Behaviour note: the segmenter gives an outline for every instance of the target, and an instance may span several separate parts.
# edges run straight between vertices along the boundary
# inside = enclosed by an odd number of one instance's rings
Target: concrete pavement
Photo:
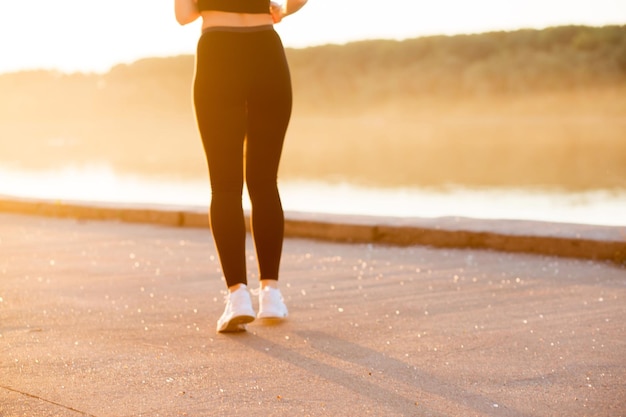
[[[365,235],[350,244],[293,237],[286,239],[281,280],[291,318],[281,325],[250,324],[245,334],[216,335],[215,322],[223,308],[223,283],[209,231],[203,227],[173,227],[166,223],[102,221],[71,215],[50,217],[0,213],[0,416],[324,416],[626,416],[626,269],[614,262],[467,248],[385,245],[383,240],[368,243]],[[250,283],[257,279],[252,244],[248,241]],[[622,233],[615,228],[601,233]]]

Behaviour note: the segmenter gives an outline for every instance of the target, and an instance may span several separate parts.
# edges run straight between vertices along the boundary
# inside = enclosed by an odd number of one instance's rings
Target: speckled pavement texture
[[[626,268],[611,262],[472,249],[334,242],[289,238],[285,242],[281,281],[290,314],[289,320],[276,326],[253,321],[244,334],[215,334],[215,323],[223,309],[224,284],[209,229],[44,217],[0,213],[0,416],[393,416],[626,416]],[[254,287],[257,278],[253,247],[249,240],[249,281]]]

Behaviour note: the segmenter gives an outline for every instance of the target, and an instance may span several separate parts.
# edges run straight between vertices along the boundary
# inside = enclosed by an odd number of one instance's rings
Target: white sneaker
[[[226,298],[226,306],[224,311],[217,323],[217,332],[238,332],[246,330],[245,324],[251,322],[255,319],[255,313],[252,304],[251,297],[246,285],[242,284],[235,292],[229,292]]]
[[[259,312],[256,318],[263,319],[283,319],[287,317],[288,311],[281,293],[279,289],[268,287],[259,290]]]

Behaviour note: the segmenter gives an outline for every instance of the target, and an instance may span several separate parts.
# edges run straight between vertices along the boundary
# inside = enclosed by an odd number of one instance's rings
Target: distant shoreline
[[[285,210],[295,212],[308,212],[330,215],[358,215],[397,218],[413,218],[460,217],[490,219],[510,219],[575,223],[611,226],[626,226],[626,189],[600,190],[576,192],[552,188],[526,188],[504,187],[494,188],[457,186],[423,187],[370,187],[348,182],[332,182],[280,179],[280,187]],[[66,202],[84,202],[88,204],[158,206],[167,207],[176,206],[193,207],[205,212],[210,202],[211,191],[208,179],[202,178],[191,179],[155,177],[118,173],[109,168],[85,169],[71,168],[55,171],[23,171],[2,169],[0,164],[0,195],[8,199],[19,198]],[[244,209],[250,209],[248,198],[244,195]]]

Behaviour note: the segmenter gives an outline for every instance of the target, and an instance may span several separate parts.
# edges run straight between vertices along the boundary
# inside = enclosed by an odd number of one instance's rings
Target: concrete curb
[[[342,242],[383,244],[403,246],[421,245],[445,248],[472,248],[616,262],[620,265],[626,265],[626,227],[599,226],[514,220],[484,220],[450,217],[431,219],[411,218],[399,219],[365,216],[329,215],[288,212],[285,218],[285,236]],[[40,200],[34,199],[0,198],[0,211],[12,213],[91,220],[143,223],[179,227],[209,227],[206,209],[170,206],[149,206]]]

